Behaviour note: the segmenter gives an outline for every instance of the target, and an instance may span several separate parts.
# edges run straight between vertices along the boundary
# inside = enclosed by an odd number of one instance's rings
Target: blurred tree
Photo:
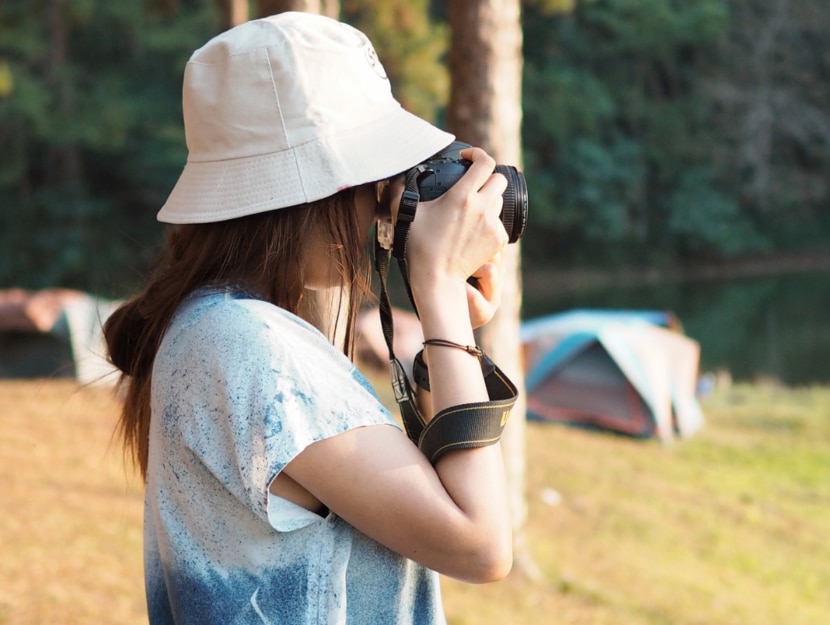
[[[220,27],[224,30],[248,21],[249,17],[249,4],[248,0],[217,0],[219,9],[220,21]]]
[[[449,62],[451,77],[451,95],[447,116],[449,129],[464,142],[483,147],[500,163],[521,166],[521,116],[522,37],[519,0],[453,0],[447,5],[451,32]],[[499,365],[520,389],[524,387],[519,330],[521,298],[520,243],[508,246],[503,255],[504,269],[502,304],[495,318],[476,333],[479,344]],[[525,396],[521,391],[502,439],[514,527],[514,553],[517,569],[528,575],[537,575],[525,538],[524,526],[527,514],[525,495]]]
[[[264,17],[287,11],[296,11],[316,13],[337,19],[339,17],[340,7],[340,0],[257,0],[257,16]]]
[[[449,80],[444,58],[446,51],[447,29],[445,24],[431,20],[428,0],[342,0],[342,18],[366,33],[373,43],[383,63],[397,98],[406,109],[426,119],[440,124],[440,114],[447,101],[449,90]]]
[[[531,225],[523,242],[525,264],[681,261],[828,245],[830,184],[830,53],[824,41],[830,25],[830,5],[818,0],[525,0],[523,92],[524,161],[531,197]],[[182,68],[193,49],[238,19],[229,10],[236,5],[266,12],[265,5],[235,0],[77,0],[4,0],[0,5],[0,186],[0,286],[74,286],[103,292],[125,292],[155,246],[161,230],[152,218],[174,183],[185,159],[180,98]],[[364,30],[374,40],[399,98],[407,108],[441,125],[449,88],[445,65],[447,4],[420,0],[343,0],[343,18]]]
[[[138,0],[65,2],[59,0],[7,1],[0,5],[0,56],[10,76],[11,86],[0,100],[0,133],[5,153],[0,165],[0,250],[0,286],[69,286],[107,293],[129,289],[141,267],[135,259],[146,260],[161,232],[152,217],[179,173],[185,157],[180,102],[182,68],[191,51],[215,29],[214,15],[208,3],[190,2],[144,4]],[[181,11],[172,22],[169,10]]]
[[[796,249],[826,244],[830,230],[830,179],[826,176],[830,168],[830,54],[826,39],[830,30],[830,5],[813,0],[727,0],[732,17],[730,36],[720,39],[718,49],[721,62],[706,78],[704,84],[717,112],[718,149],[714,153],[716,170],[725,174],[730,185],[739,190],[739,211],[758,225],[776,249]]]
[[[526,37],[538,44],[526,47],[525,144],[529,182],[534,197],[534,224],[549,235],[531,240],[529,257],[540,261],[551,256],[586,262],[658,262],[694,252],[698,255],[739,253],[765,246],[752,221],[739,211],[737,190],[728,184],[727,172],[713,167],[712,154],[718,138],[711,134],[715,105],[704,87],[704,76],[720,63],[716,44],[728,33],[729,13],[723,0],[703,0],[693,3],[659,0],[612,0],[577,4],[565,15],[561,2],[550,15],[551,0],[536,0],[529,9],[525,25]],[[708,198],[707,218],[692,222],[673,213],[688,213],[689,200]],[[709,185],[698,198],[677,191],[692,180]],[[712,231],[715,223],[720,231],[716,237]]]

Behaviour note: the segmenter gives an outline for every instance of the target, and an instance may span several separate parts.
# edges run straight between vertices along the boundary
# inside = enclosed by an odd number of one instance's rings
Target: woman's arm
[[[506,575],[512,565],[512,536],[500,445],[449,452],[433,467],[403,433],[392,427],[376,426],[356,429],[310,445],[285,468],[284,473],[349,523],[389,548],[443,574],[473,582],[493,581]],[[476,148],[465,155],[474,162],[467,174],[440,199],[419,206],[417,218],[412,225],[407,249],[411,288],[420,314],[425,338],[447,340],[464,345],[474,344],[466,279],[497,254],[508,240],[499,218],[504,178],[493,174],[494,160]],[[455,405],[488,400],[478,358],[463,350],[430,344],[426,349],[430,373],[432,414]]]
[[[444,456],[434,468],[401,431],[389,426],[372,426],[352,430],[310,445],[287,466],[284,472],[302,485],[331,510],[361,531],[387,547],[440,573],[473,583],[494,581],[506,575],[512,563],[512,540],[499,445],[470,450],[452,452]]]

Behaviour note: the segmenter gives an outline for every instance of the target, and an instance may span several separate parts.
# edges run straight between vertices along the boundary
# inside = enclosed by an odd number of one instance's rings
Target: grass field
[[[450,625],[544,624],[685,625],[830,625],[830,389],[789,390],[770,386],[742,386],[717,391],[703,402],[708,423],[698,437],[669,446],[535,423],[528,424],[527,547],[542,576],[534,581],[514,574],[502,583],[471,587],[445,579],[445,604]],[[67,381],[1,381],[0,390],[0,625],[121,625],[146,622],[141,567],[141,485],[123,468],[120,447],[111,439],[117,406],[107,392],[79,388]]]

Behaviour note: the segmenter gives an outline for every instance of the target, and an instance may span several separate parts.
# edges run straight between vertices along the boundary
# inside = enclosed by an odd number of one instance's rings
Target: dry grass
[[[467,587],[448,581],[446,603],[450,625],[474,623],[661,625],[830,625],[830,459],[830,389],[789,390],[766,387],[743,387],[719,392],[704,404],[708,426],[694,438],[670,446],[571,429],[531,424],[528,431],[528,540],[535,562],[543,571],[543,582],[529,583],[516,576],[492,587]],[[552,490],[560,496],[561,504],[550,505]]]
[[[539,624],[692,625],[781,625],[830,623],[830,543],[826,540],[830,521],[830,390],[787,391],[764,386],[719,392],[706,403],[707,427],[697,438],[666,448],[657,444],[538,424],[528,424],[528,545],[542,578],[532,582],[518,575],[494,585],[469,586],[446,580],[443,588],[450,625]],[[141,566],[141,488],[123,469],[120,447],[110,441],[117,407],[107,392],[78,388],[70,382],[0,382],[0,513],[0,625],[146,623]]]
[[[0,385],[0,490],[0,543],[3,547],[0,562],[0,623],[17,625],[66,624],[119,624],[146,623],[143,589],[141,539],[142,494],[137,482],[126,475],[119,446],[111,442],[116,407],[108,392],[79,389],[72,382],[2,381]]]

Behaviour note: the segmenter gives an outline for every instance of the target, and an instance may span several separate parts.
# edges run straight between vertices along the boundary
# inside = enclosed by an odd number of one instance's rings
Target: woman
[[[146,481],[145,572],[150,623],[444,623],[436,572],[477,583],[503,578],[511,566],[511,533],[499,445],[449,452],[432,465],[399,428],[352,363],[354,319],[360,295],[368,290],[365,246],[374,221],[388,220],[404,188],[400,174],[443,148],[454,138],[404,111],[392,97],[388,80],[367,38],[349,26],[312,14],[289,13],[244,24],[217,37],[193,54],[185,70],[183,102],[189,159],[158,220],[172,224],[165,256],[145,289],[112,315],[105,329],[111,358],[128,384],[120,427]],[[492,317],[500,299],[496,258],[508,238],[498,217],[506,181],[494,172],[494,161],[478,148],[463,153],[472,163],[466,175],[441,198],[420,205],[406,244],[410,286],[421,318],[431,391],[420,391],[426,420],[444,409],[488,398],[478,359],[457,346],[473,345],[473,328]],[[381,206],[379,192],[391,178],[391,201]],[[333,306],[320,306],[316,294],[337,293]],[[465,281],[475,275],[478,290]]]

